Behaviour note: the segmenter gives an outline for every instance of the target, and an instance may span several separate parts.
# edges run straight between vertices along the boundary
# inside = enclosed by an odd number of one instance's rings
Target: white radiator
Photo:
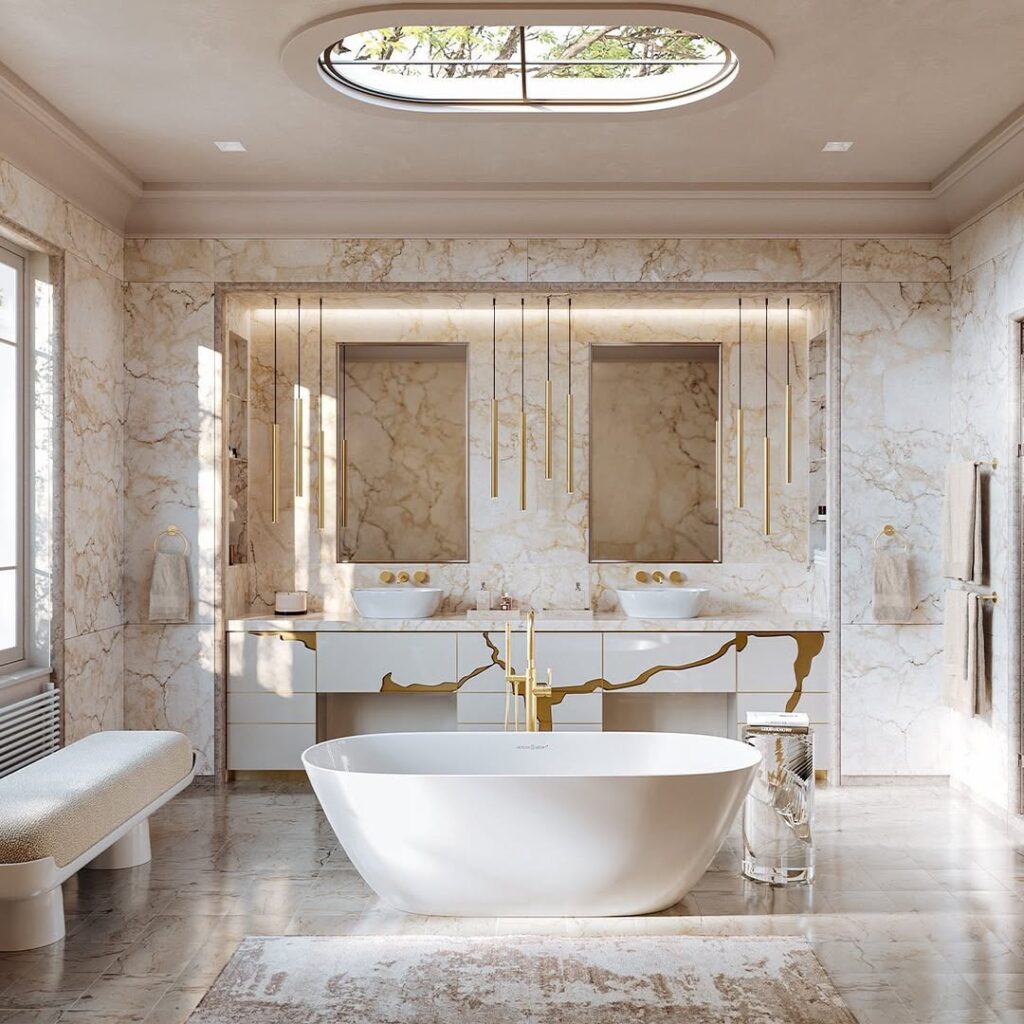
[[[58,749],[60,742],[60,691],[51,685],[44,691],[0,708],[0,778],[28,764],[41,758]]]

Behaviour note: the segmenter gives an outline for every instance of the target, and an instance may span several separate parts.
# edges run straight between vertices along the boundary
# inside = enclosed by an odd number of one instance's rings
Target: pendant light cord
[[[551,299],[549,295],[546,300],[546,358],[547,362],[546,375],[546,380],[550,382],[550,365],[551,357],[550,352],[551,330],[550,309]]]
[[[277,371],[278,361],[278,334],[277,325],[278,300],[275,296],[273,300],[274,315],[273,326],[273,393],[274,415],[274,423],[278,423],[278,375]]]
[[[786,369],[786,380],[787,386],[791,384],[790,375],[791,352],[790,331],[790,308],[791,300],[787,297],[786,304],[786,360],[787,364]]]
[[[769,344],[769,300],[766,296],[765,301],[765,384],[764,391],[765,407],[764,411],[765,431],[765,435],[768,436],[769,422],[769,406],[768,402],[769,380],[769,362],[768,358]]]
[[[343,440],[347,439],[347,345],[343,343],[341,347],[342,349],[342,367],[341,400],[342,434]]]
[[[318,407],[318,431],[322,432],[323,381],[323,300],[321,296],[319,300],[319,371],[318,392],[319,396]]]
[[[496,296],[492,300],[492,398],[496,401]]]
[[[742,364],[742,357],[743,353],[742,344],[742,298],[738,298],[738,406],[741,410],[743,406],[743,398],[742,387],[743,383]]]
[[[297,395],[301,395],[301,296],[297,300],[297,359],[296,382],[296,389]]]
[[[525,299],[521,297],[521,411],[525,413]]]
[[[572,344],[572,300],[569,296],[568,303],[568,324],[567,347],[568,385],[568,393],[572,395],[572,352],[571,348]]]

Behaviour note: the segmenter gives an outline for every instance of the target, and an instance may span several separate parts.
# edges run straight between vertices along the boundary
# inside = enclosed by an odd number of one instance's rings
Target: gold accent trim
[[[547,379],[545,389],[545,479],[550,481],[553,477],[553,457],[552,448],[553,444],[552,429],[552,381]]]
[[[771,535],[772,530],[771,507],[771,443],[769,435],[765,435],[763,439],[763,532],[766,537]]]
[[[499,454],[498,450],[499,428],[499,404],[497,398],[491,400],[491,423],[490,427],[491,435],[490,442],[491,446],[490,453],[490,460],[491,498],[497,498],[499,494]]]
[[[814,658],[823,651],[826,635],[824,631],[799,631],[797,632],[762,632],[740,633],[736,635],[740,640],[737,647],[738,653],[745,648],[749,637],[791,637],[797,645],[797,651],[793,664],[795,686],[784,708],[788,712],[795,711],[803,692],[803,685],[810,672]]]
[[[736,425],[737,431],[736,444],[737,466],[737,508],[744,508],[745,495],[744,490],[744,473],[745,451],[744,426],[744,411],[741,406],[737,411],[737,420]]]
[[[296,396],[294,408],[295,454],[295,497],[303,497],[303,398]]]
[[[792,435],[792,384],[785,385],[784,410],[785,433],[784,438],[785,464],[785,483],[788,485],[792,483],[792,466],[793,458]]]
[[[815,782],[828,782],[828,770],[824,769],[815,769]]]
[[[316,632],[308,631],[297,631],[253,630],[251,635],[267,637],[276,637],[278,640],[302,643],[308,650],[316,652],[317,648],[317,636]]]
[[[280,429],[278,424],[274,423],[272,427],[272,501],[271,520],[272,524],[278,524],[280,516],[279,485],[280,445]]]
[[[470,680],[494,667],[498,667],[504,672],[507,664],[501,659],[499,649],[491,640],[488,632],[482,632],[482,637],[491,654],[491,659],[489,663],[477,667],[454,681],[435,684],[428,684],[416,683],[404,684],[396,683],[391,672],[386,673],[382,679],[381,692],[455,692]]]
[[[566,403],[566,491],[571,495],[574,491],[574,419],[573,394],[568,393]]]
[[[326,524],[326,499],[325,476],[325,431],[319,430],[318,457],[318,474],[317,507],[318,527],[322,531]]]
[[[525,511],[527,507],[527,487],[526,416],[525,412],[521,412],[520,417],[520,493],[520,498],[519,505],[520,511]]]
[[[347,440],[342,438],[340,449],[340,467],[341,489],[340,510],[341,526],[346,529],[349,525],[348,506],[348,473]]]

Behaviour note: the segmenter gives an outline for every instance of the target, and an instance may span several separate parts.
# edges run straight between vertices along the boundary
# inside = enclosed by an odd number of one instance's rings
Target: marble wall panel
[[[83,634],[66,640],[64,647],[64,672],[63,693],[66,741],[72,742],[97,731],[124,728],[124,627],[115,627]]]
[[[180,731],[188,737],[197,753],[197,774],[212,774],[214,766],[214,627],[210,625],[132,625],[125,626],[124,725],[131,729],[168,729]]]
[[[118,281],[72,255],[66,261],[66,318],[64,364],[65,524],[65,638],[117,627],[123,622],[122,593],[124,534],[124,374],[122,285]]]
[[[911,622],[941,622],[942,594],[940,526],[944,469],[948,452],[950,379],[949,284],[934,282],[843,285],[842,407],[843,411],[841,447],[843,528],[841,557],[843,586],[842,621],[847,624],[875,622],[872,604],[874,542],[883,525],[891,522],[911,546],[916,600]]]
[[[842,244],[842,281],[847,282],[914,282],[949,281],[951,276],[950,243],[948,239],[843,239]]]
[[[1009,197],[995,208],[957,232],[951,239],[951,257],[953,278],[959,278],[1019,244],[1021,225],[1024,221],[1024,189]]]

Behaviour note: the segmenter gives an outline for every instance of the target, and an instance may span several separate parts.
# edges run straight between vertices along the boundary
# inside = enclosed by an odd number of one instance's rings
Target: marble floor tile
[[[0,955],[0,1024],[107,1024],[112,1021],[183,1024],[245,934],[529,935],[778,935],[806,936],[861,1024],[1024,1024],[1024,843],[963,798],[941,787],[821,789],[816,797],[817,879],[812,887],[780,889],[759,886],[740,877],[739,833],[734,829],[704,877],[684,901],[662,913],[640,918],[583,919],[420,918],[393,911],[369,890],[335,841],[312,793],[298,784],[245,782],[222,788],[196,786],[159,811],[152,821],[153,863],[123,872],[82,872],[64,888],[69,932],[64,941],[41,950]]]

